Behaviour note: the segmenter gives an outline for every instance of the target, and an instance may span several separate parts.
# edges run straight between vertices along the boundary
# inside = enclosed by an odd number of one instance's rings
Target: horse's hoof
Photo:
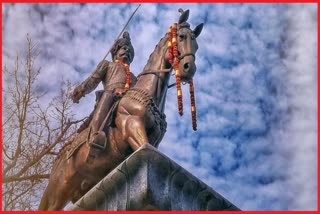
[[[91,146],[96,147],[100,149],[105,149],[106,147],[107,140],[105,132],[101,131],[99,131],[97,132],[93,134],[92,133],[91,139],[89,143]]]

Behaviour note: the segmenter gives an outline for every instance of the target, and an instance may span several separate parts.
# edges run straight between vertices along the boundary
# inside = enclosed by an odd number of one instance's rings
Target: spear
[[[120,37],[126,28],[136,12],[139,8],[141,5],[142,4],[139,4],[130,17],[125,25],[122,30],[117,37],[115,41],[117,41]],[[106,58],[109,54],[112,48],[112,45],[104,57],[102,61],[106,59]]]

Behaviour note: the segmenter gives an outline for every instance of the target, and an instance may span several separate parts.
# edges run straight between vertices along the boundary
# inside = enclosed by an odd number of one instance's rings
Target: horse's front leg
[[[122,100],[118,107],[118,110],[116,120],[116,125],[119,129],[122,135],[124,140],[128,142],[130,146],[134,151],[143,145],[147,144],[148,142],[144,120],[145,107],[139,103],[134,102],[130,99],[125,99],[127,100]]]
[[[142,117],[130,115],[127,120],[125,129],[126,128],[128,135],[128,139],[127,137],[128,142],[133,150],[135,151],[136,150],[143,145],[147,144],[148,142],[147,134],[146,133],[145,126],[141,118]]]

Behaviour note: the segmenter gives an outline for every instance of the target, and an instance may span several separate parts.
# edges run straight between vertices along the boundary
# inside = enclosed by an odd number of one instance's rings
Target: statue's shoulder
[[[103,67],[110,65],[108,64],[113,63],[107,60],[103,60],[99,62],[98,66],[105,66]]]
[[[109,66],[111,62],[107,60],[102,60],[102,62],[101,60],[97,66],[96,71],[97,72],[101,73],[101,72],[105,73],[108,69]]]

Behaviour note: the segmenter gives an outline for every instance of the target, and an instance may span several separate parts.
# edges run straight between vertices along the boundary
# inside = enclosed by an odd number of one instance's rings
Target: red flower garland
[[[168,43],[168,59],[170,64],[174,63],[173,62],[173,56],[172,41],[172,28],[171,25],[168,31],[168,41],[167,39]]]
[[[177,94],[178,104],[178,110],[181,117],[183,114],[183,107],[182,96],[181,83],[181,79],[179,65],[178,51],[177,42],[177,23],[174,23],[172,27],[172,41],[173,55],[174,59],[173,66],[175,71],[176,83]]]
[[[192,122],[193,130],[195,130],[196,132],[197,128],[196,111],[195,101],[194,88],[193,80],[192,78],[189,82],[190,97],[191,103],[191,108]]]
[[[119,60],[115,60],[115,62],[122,64],[125,68],[126,75],[126,79],[125,88],[124,86],[125,90],[128,90],[130,87],[131,82],[130,73],[130,69],[128,64],[124,63],[123,62]]]
[[[178,106],[178,110],[181,117],[183,114],[182,89],[181,91],[181,79],[179,65],[178,51],[177,42],[177,23],[175,23],[169,28],[168,33],[168,60],[170,64],[173,64],[173,67],[175,71],[176,83],[177,94]],[[194,86],[192,78],[189,82],[190,97],[191,103],[191,108],[192,122],[193,130],[197,130],[196,109],[195,103]]]

